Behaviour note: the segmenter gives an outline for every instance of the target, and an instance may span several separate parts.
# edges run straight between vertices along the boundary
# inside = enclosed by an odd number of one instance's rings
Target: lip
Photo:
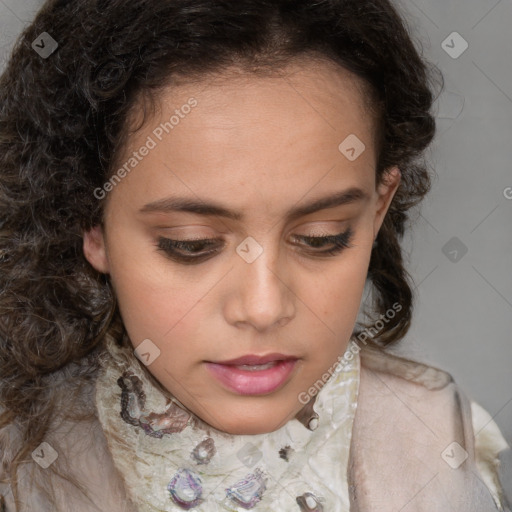
[[[228,365],[244,365],[242,364],[251,365],[264,364],[268,362],[281,360],[285,360],[298,359],[295,357],[282,354],[278,353],[273,353],[261,356],[253,354],[248,354],[235,359],[224,361],[218,361],[214,362],[215,364]]]
[[[286,383],[295,367],[298,359],[294,357],[286,356],[279,354],[270,354],[265,356],[258,356],[250,355],[224,362],[219,363],[211,362],[206,362],[206,366],[213,376],[222,384],[230,390],[240,395],[262,395],[271,393],[279,389]],[[245,370],[237,367],[241,365],[261,365],[272,362],[276,363],[269,368],[258,370]]]

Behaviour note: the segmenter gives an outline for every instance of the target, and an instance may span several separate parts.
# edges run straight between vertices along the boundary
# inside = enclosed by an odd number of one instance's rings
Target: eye
[[[185,264],[194,264],[199,263],[207,259],[217,252],[224,244],[223,240],[215,239],[176,240],[162,237],[159,237],[157,247],[172,259]],[[294,235],[294,240],[301,242],[310,250],[305,251],[315,256],[321,257],[332,256],[338,254],[346,248],[351,247],[350,243],[353,236],[353,231],[349,228],[345,231],[336,235],[318,236]],[[327,246],[332,246],[324,250],[317,250]]]
[[[304,241],[306,245],[313,249],[321,248],[330,245],[331,248],[319,251],[309,251],[318,256],[330,256],[338,254],[344,249],[351,247],[350,243],[353,237],[353,233],[350,227],[345,231],[336,235],[320,236],[293,235],[296,240]]]
[[[205,251],[205,249],[222,245],[222,241],[215,239],[176,240],[162,237],[159,237],[157,247],[164,252],[171,258],[183,263],[188,263],[192,264],[200,262],[206,259],[212,254],[216,252],[216,249],[212,249]]]

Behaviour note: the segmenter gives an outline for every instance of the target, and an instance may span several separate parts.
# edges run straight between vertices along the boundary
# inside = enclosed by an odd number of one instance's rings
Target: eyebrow
[[[144,205],[139,211],[143,213],[150,213],[157,212],[161,213],[186,212],[207,216],[218,216],[238,221],[242,221],[244,217],[243,213],[230,210],[216,202],[209,202],[183,197],[167,197]],[[315,200],[309,203],[291,208],[286,214],[287,220],[294,220],[306,215],[314,213],[318,211],[369,199],[369,194],[358,188],[354,187]]]

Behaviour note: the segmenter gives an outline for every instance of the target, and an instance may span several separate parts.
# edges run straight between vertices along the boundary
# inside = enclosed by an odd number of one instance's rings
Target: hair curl
[[[419,55],[404,20],[388,0],[118,0],[48,1],[19,37],[0,80],[0,402],[4,409],[0,427],[16,422],[21,430],[22,448],[10,462],[11,476],[48,432],[52,415],[62,407],[64,383],[69,393],[69,378],[79,383],[94,378],[94,367],[106,333],[121,341],[125,334],[108,277],[94,270],[82,252],[83,232],[102,222],[102,202],[92,193],[114,173],[116,156],[125,141],[130,111],[141,97],[152,98],[175,77],[197,78],[235,66],[245,71],[278,70],[293,59],[311,55],[332,60],[364,80],[371,103],[379,114],[379,148],[376,174],[379,181],[386,169],[397,164],[403,175],[372,252],[368,276],[375,292],[374,309],[380,315],[398,301],[403,307],[381,332],[378,340],[382,346],[401,340],[410,326],[413,294],[399,244],[410,208],[421,200],[431,185],[423,153],[435,135],[435,121],[430,109],[434,100],[432,70],[436,69]],[[58,43],[57,50],[45,60],[33,50],[30,43],[47,30]]]

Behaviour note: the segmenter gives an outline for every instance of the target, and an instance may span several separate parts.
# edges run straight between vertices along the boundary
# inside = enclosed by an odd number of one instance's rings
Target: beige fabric
[[[347,488],[350,492],[350,512],[434,511],[486,512],[501,510],[492,497],[499,499],[500,490],[495,471],[496,450],[507,446],[498,429],[487,429],[486,436],[478,435],[476,446],[480,454],[476,460],[470,403],[448,374],[439,370],[365,348],[361,353],[361,366],[358,401],[353,427]],[[45,483],[45,470],[34,463],[25,467],[21,481],[22,506],[19,512],[140,512],[127,498],[121,476],[115,468],[101,425],[97,422],[63,425],[47,441],[69,455],[70,467],[61,466],[63,471],[77,476],[91,492],[93,503],[88,502],[70,486],[59,481],[53,485],[57,494],[57,508],[47,505],[43,494],[37,490],[34,481]],[[0,430],[0,456],[6,460],[16,451],[17,441],[16,430],[12,428]],[[455,455],[453,449],[445,451],[455,441],[468,452],[468,458],[455,470],[445,460],[453,461]],[[14,512],[11,493],[6,485],[0,484],[0,492],[6,496],[7,512]],[[83,390],[92,402],[94,387]],[[289,512],[300,511],[297,506]]]
[[[351,512],[413,512],[441,511],[468,512],[488,512],[500,510],[478,472],[476,465],[470,403],[448,374],[435,368],[372,350],[363,350],[362,354],[362,367],[358,408],[354,423],[349,477],[351,489]]]
[[[50,471],[34,463],[27,464],[22,467],[19,489],[21,497],[20,512],[138,512],[127,500],[122,481],[114,466],[108,450],[105,437],[98,421],[91,422],[61,423],[46,440],[59,454],[54,463],[63,474],[75,476],[89,492],[92,502],[65,480],[56,477],[49,480]],[[12,428],[8,439],[5,430],[0,430],[0,451],[6,446],[14,448],[19,445],[15,442]],[[0,493],[6,496],[6,512],[15,512],[12,491],[0,485]],[[48,503],[48,499],[42,491],[38,490],[36,483],[46,490],[50,485],[56,494],[56,507]],[[94,388],[84,389],[84,393],[92,400]],[[0,473],[0,480],[5,476]]]

